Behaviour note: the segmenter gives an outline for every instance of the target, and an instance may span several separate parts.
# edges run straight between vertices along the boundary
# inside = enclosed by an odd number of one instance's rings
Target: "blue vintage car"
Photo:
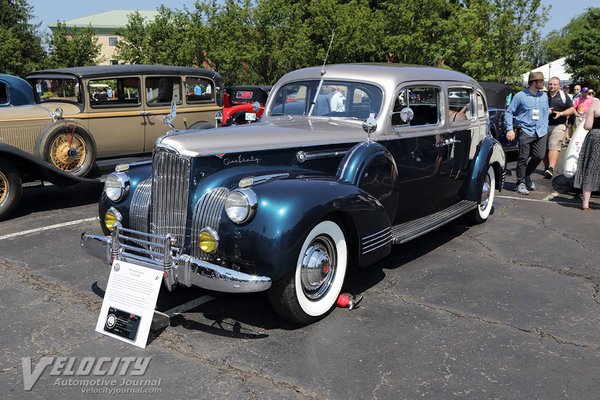
[[[419,66],[342,64],[302,69],[287,74],[273,87],[262,122],[218,131],[172,131],[157,140],[152,162],[120,166],[107,180],[100,204],[100,222],[106,236],[83,233],[80,241],[86,251],[110,264],[115,259],[165,269],[164,284],[169,291],[180,285],[234,293],[268,291],[270,302],[281,317],[305,325],[325,316],[336,303],[349,267],[365,267],[389,255],[394,244],[405,243],[465,214],[474,224],[486,221],[492,211],[495,190],[502,190],[505,174],[505,156],[501,146],[489,133],[489,117],[484,91],[475,80],[458,72]]]
[[[35,104],[32,88],[26,80],[16,76],[4,74],[0,74],[0,107],[17,106],[31,104]]]

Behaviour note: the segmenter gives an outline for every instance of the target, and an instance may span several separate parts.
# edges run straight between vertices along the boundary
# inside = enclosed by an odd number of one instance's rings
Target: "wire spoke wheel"
[[[72,172],[81,168],[85,161],[88,151],[85,140],[78,134],[74,133],[74,134],[65,133],[56,136],[50,145],[49,157],[51,164],[66,172]]]
[[[8,178],[1,170],[0,173],[0,206],[7,199],[9,190],[9,185]]]

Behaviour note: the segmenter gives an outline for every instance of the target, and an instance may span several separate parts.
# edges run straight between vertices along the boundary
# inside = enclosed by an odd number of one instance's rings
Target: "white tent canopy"
[[[529,72],[543,72],[546,82],[552,77],[557,76],[561,81],[561,85],[568,84],[572,83],[571,75],[565,71],[566,66],[565,63],[565,59],[564,57],[541,66],[530,71],[522,75],[523,77],[524,86],[527,86],[528,82],[527,83]]]

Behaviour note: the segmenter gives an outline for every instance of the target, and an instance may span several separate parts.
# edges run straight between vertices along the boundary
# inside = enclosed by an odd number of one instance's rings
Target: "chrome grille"
[[[153,173],[151,193],[152,202],[150,226],[151,233],[158,235],[164,235],[171,234],[179,247],[184,245],[187,217],[187,209],[190,180],[190,158],[181,156],[172,151],[164,149],[159,149],[154,153],[153,166]]]
[[[218,232],[218,227],[225,202],[229,194],[229,190],[223,187],[219,187],[209,191],[204,194],[196,205],[193,212],[192,239],[195,243],[192,243],[192,255],[197,258],[203,259],[207,259],[208,255],[201,251],[195,242],[201,230],[206,227],[210,227]]]
[[[151,192],[151,178],[140,183],[133,195],[130,210],[130,227],[134,230],[144,232],[148,232],[148,225],[149,211]]]

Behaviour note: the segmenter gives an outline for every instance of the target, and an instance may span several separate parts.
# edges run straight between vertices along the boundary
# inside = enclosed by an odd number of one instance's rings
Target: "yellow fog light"
[[[202,252],[207,253],[213,253],[217,250],[219,242],[219,237],[216,231],[211,228],[207,227],[202,229],[198,235],[198,245]]]
[[[113,231],[115,223],[121,223],[122,220],[122,216],[118,210],[117,211],[114,207],[110,207],[105,214],[104,221],[104,223],[106,227],[109,231]]]

